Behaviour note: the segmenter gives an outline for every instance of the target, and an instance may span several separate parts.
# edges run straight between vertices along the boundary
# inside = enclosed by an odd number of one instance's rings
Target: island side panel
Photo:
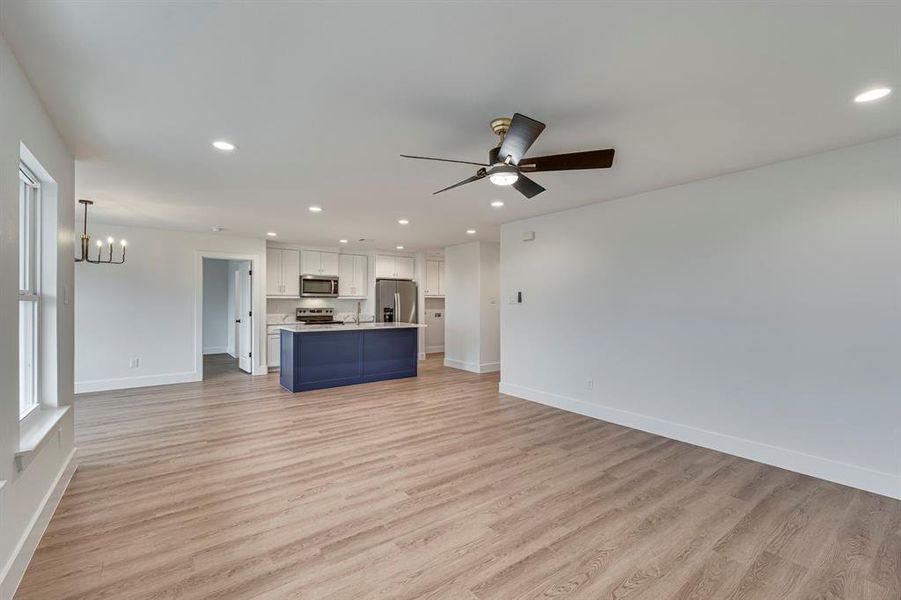
[[[418,329],[412,328],[369,330],[362,332],[362,362],[363,366],[362,381],[367,382],[417,376],[418,352]]]
[[[292,332],[285,330],[280,330],[280,365],[279,380],[281,387],[293,392],[299,391],[295,387],[294,356],[295,358],[295,336]]]
[[[363,374],[360,335],[360,331],[336,331],[334,332],[308,333],[295,335],[294,391],[303,391],[361,383]]]

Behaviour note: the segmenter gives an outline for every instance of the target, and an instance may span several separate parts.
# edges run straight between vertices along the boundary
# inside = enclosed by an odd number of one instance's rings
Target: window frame
[[[42,299],[41,293],[41,182],[26,165],[20,162],[18,171],[20,184],[19,213],[19,291],[18,295],[19,307],[18,357],[19,367],[19,420],[22,421],[40,407],[41,389],[41,364],[40,355]],[[31,337],[29,347],[32,368],[30,374],[23,363],[22,346],[23,348],[22,313],[23,303],[29,303],[31,307]],[[22,377],[27,374],[31,380],[29,387],[31,392],[26,399],[24,394]],[[28,236],[23,245],[22,236]]]

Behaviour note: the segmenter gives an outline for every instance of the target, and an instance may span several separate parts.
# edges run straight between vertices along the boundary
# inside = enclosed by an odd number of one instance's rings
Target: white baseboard
[[[483,373],[496,372],[500,370],[500,362],[488,363],[469,363],[453,359],[444,358],[444,366],[476,373]]]
[[[199,373],[193,371],[181,373],[141,376],[101,380],[81,381],[76,381],[74,385],[74,393],[82,393],[124,389],[181,383],[201,381],[202,377]]]
[[[52,486],[42,500],[40,507],[35,513],[24,534],[17,544],[12,556],[0,574],[0,599],[12,598],[49,523],[77,467],[75,457],[78,449],[73,447],[57,475]]]
[[[510,383],[501,382],[499,388],[501,393],[632,428],[759,462],[901,500],[901,478],[895,475],[771,445],[656,418]]]
[[[427,346],[426,348],[426,352],[427,354],[436,353],[443,353],[444,351],[444,345],[436,345],[434,346]]]
[[[426,359],[426,354],[425,352],[422,352],[418,353],[418,360],[420,360],[421,361]]]
[[[205,347],[202,351],[204,355],[213,354],[225,354],[229,353],[228,346],[218,346],[216,347]]]

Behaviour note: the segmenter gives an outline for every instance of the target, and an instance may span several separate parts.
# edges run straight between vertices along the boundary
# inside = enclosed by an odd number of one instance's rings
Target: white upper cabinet
[[[339,256],[337,253],[327,252],[320,252],[322,275],[338,276],[339,272]]]
[[[282,295],[282,250],[279,249],[267,248],[267,280],[266,295]]]
[[[306,275],[316,275],[339,276],[339,262],[337,253],[302,250],[301,255],[301,274]]]
[[[376,263],[375,270],[376,278],[395,278],[395,256],[376,255]]]
[[[299,251],[274,248],[267,248],[267,281],[266,292],[268,296],[280,296],[299,297],[299,274],[300,258]]]
[[[415,259],[409,257],[382,255],[376,255],[376,278],[405,279],[413,280],[415,277]]]
[[[312,251],[301,251],[301,275],[315,274],[319,274],[321,267],[320,253]]]
[[[338,256],[339,266],[338,270],[339,284],[339,296],[343,298],[367,298],[368,272],[368,257],[360,255],[342,254]]]
[[[440,295],[439,276],[439,262],[427,260],[425,263],[426,268],[424,292],[425,296],[436,296]]]
[[[299,297],[300,293],[300,284],[299,280],[300,274],[300,253],[295,250],[282,250],[283,294],[293,297]]]
[[[445,263],[440,261],[426,261],[426,283],[424,291],[425,296],[438,296],[440,297],[445,295],[444,279],[445,269]]]
[[[396,278],[413,280],[415,277],[415,259],[408,257],[395,257],[396,269]]]

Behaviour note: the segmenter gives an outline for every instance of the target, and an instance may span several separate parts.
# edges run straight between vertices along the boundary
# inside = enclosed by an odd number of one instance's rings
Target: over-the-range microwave
[[[303,297],[338,297],[338,277],[308,275],[304,275],[300,277],[300,295]]]

